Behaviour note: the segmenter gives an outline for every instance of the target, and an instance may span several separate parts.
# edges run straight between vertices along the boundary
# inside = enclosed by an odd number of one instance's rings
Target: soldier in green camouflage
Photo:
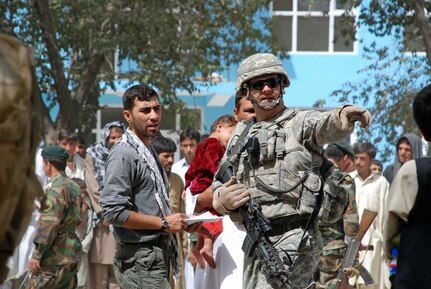
[[[263,215],[270,221],[272,231],[268,233],[269,242],[274,246],[284,266],[283,275],[289,278],[267,277],[269,270],[265,271],[255,249],[244,261],[243,288],[285,288],[300,289],[313,287],[313,278],[322,249],[322,241],[316,219],[311,218],[315,207],[317,195],[324,195],[317,219],[328,222],[334,222],[341,217],[347,202],[347,196],[342,194],[333,196],[325,192],[329,184],[326,180],[324,188],[319,169],[323,162],[322,153],[324,144],[342,139],[351,133],[356,121],[360,121],[363,127],[370,125],[371,117],[366,109],[350,105],[344,105],[332,111],[323,112],[313,111],[301,111],[284,107],[283,93],[290,83],[287,74],[278,58],[272,54],[258,53],[243,60],[239,66],[236,93],[246,96],[252,103],[256,113],[254,123],[238,123],[228,145],[225,155],[220,164],[220,170],[227,161],[232,164],[233,176],[229,181],[223,184],[217,181],[213,183],[213,205],[216,210],[238,221],[238,208],[252,199],[261,205]],[[244,148],[247,143],[251,145]]]
[[[42,154],[43,162],[43,166],[46,176],[52,180],[47,186],[44,199],[41,206],[41,216],[38,223],[38,227],[33,241],[35,246],[29,266],[32,273],[31,279],[27,288],[53,288],[57,289],[76,288],[77,282],[76,278],[77,266],[80,256],[81,245],[78,237],[75,232],[77,227],[81,221],[81,204],[82,202],[81,193],[77,184],[65,176],[64,172],[69,154],[62,148],[54,146],[43,148]]]
[[[355,156],[353,150],[347,141],[341,141],[329,144],[325,151],[325,156],[337,166],[337,169],[343,171],[343,178],[338,187],[348,194],[348,205],[342,219],[332,224],[320,224],[319,228],[321,232],[324,246],[323,251],[318,264],[318,276],[316,284],[316,289],[337,289],[337,278],[338,270],[341,270],[342,263],[346,252],[348,243],[356,236],[359,228],[359,217],[355,197],[355,183],[348,173],[355,170],[353,162]]]

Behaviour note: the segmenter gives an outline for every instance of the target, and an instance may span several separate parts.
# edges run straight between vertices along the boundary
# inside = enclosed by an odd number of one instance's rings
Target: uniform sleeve
[[[418,186],[416,168],[416,162],[412,159],[404,164],[397,173],[390,187],[389,196],[389,201],[387,211],[387,218],[385,219],[384,232],[384,248],[387,255],[392,247],[392,240],[398,233],[400,231],[402,222],[406,222],[408,220],[408,216],[413,206],[417,196]]]
[[[59,192],[51,188],[52,189],[47,190],[44,200],[42,204],[41,213],[34,239],[35,248],[32,255],[32,259],[40,260],[44,253],[52,247],[54,241],[58,234],[59,230],[60,222],[64,214],[66,203],[64,196],[64,189]]]
[[[355,185],[353,179],[350,178],[351,182],[346,184],[346,191],[348,194],[348,205],[345,213],[343,216],[343,226],[345,234],[345,239],[347,243],[355,237],[359,229],[359,216],[356,202],[355,189]]]
[[[321,151],[324,144],[340,140],[344,138],[353,131],[353,126],[346,131],[342,131],[341,125],[335,116],[336,110],[324,112],[314,111],[303,111],[298,113],[292,128],[295,135],[302,144],[310,150],[317,152]]]

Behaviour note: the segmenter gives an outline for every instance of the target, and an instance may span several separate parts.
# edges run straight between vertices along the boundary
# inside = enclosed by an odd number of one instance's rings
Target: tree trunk
[[[431,32],[430,27],[428,23],[427,18],[425,15],[425,5],[424,0],[414,0],[416,1],[411,1],[413,2],[414,12],[414,16],[422,36],[423,36],[424,44],[428,61],[428,62],[431,66]]]
[[[71,92],[69,89],[69,83],[65,73],[64,66],[57,43],[55,36],[56,32],[55,26],[52,20],[51,13],[47,0],[33,0],[35,7],[40,19],[40,23],[49,58],[53,73],[55,90],[57,94],[57,101],[59,105],[59,113],[57,119],[53,122],[50,118],[49,111],[45,105],[41,108],[42,118],[42,129],[48,143],[53,144],[56,139],[56,130],[64,128],[70,131],[77,129],[79,134],[86,140],[88,140],[96,123],[96,119],[95,115],[99,107],[98,99],[100,95],[97,78],[104,60],[104,55],[99,52],[95,44],[92,45],[90,57],[88,62],[84,69],[76,90]],[[109,28],[110,19],[107,19],[100,30],[106,33]]]
[[[55,36],[56,32],[55,26],[52,20],[51,12],[49,8],[49,3],[45,0],[34,0],[34,6],[39,16],[41,28],[47,49],[49,61],[52,68],[54,80],[54,85],[60,110],[57,119],[55,121],[57,128],[64,128],[70,130],[75,129],[78,123],[78,119],[75,117],[79,106],[72,98],[68,86],[68,82],[65,75],[64,66],[57,43],[58,43]]]

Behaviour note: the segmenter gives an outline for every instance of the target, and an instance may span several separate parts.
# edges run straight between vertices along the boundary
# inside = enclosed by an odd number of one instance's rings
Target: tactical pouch
[[[348,200],[348,193],[344,191],[344,187],[340,184],[345,176],[346,175],[339,171],[335,171],[326,178],[324,185],[324,192],[323,199],[321,207],[319,211],[318,218],[321,222],[326,223],[333,223],[339,220],[343,213]]]
[[[318,220],[325,223],[331,223],[337,221],[337,219],[331,221],[330,216],[332,205],[334,202],[337,196],[337,192],[332,181],[326,181],[324,185],[324,193],[322,202],[318,215]]]
[[[307,175],[305,179],[302,184],[302,188],[299,197],[297,210],[300,215],[309,214],[313,212],[316,203],[316,199],[322,184],[321,178],[317,175],[311,172],[299,172],[302,178],[305,174]]]

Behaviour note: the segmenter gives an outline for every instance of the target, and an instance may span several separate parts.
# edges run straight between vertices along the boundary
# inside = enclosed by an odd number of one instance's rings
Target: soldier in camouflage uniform
[[[31,279],[27,288],[54,288],[58,289],[69,288],[76,288],[77,282],[76,278],[77,266],[80,256],[81,245],[78,237],[75,232],[77,227],[81,221],[81,205],[82,201],[80,189],[77,184],[65,176],[66,161],[70,155],[62,148],[54,146],[43,148],[42,154],[44,170],[47,177],[51,177],[51,181],[47,186],[41,209],[41,216],[38,223],[38,227],[33,241],[35,246],[30,263]]]
[[[31,49],[14,37],[0,33],[0,153],[1,157],[0,168],[0,284],[4,281],[8,274],[7,264],[9,257],[13,255],[14,251],[24,234],[31,219],[34,208],[34,199],[43,195],[42,188],[35,174],[34,162],[36,149],[39,143],[39,112],[38,103],[40,97],[38,93],[37,80],[35,73],[35,61]]]
[[[347,174],[356,168],[348,165],[349,160],[353,162],[355,156],[353,149],[346,141],[342,141],[329,144],[325,152],[325,156],[337,166],[337,170],[343,168],[343,172],[339,172],[342,176],[342,181],[339,185],[347,193],[349,198],[348,205],[342,219],[332,224],[320,224],[320,229],[324,245],[322,254],[319,261],[318,268],[318,278],[316,284],[317,289],[325,288],[336,289],[337,283],[337,276],[338,272],[341,268],[342,262],[346,252],[348,243],[356,236],[359,228],[359,217],[355,198],[355,184],[353,179]]]
[[[220,164],[220,169],[227,160],[233,163],[233,177],[227,182],[223,184],[217,181],[213,183],[214,194],[213,205],[216,210],[224,214],[230,214],[232,218],[238,220],[237,209],[253,198],[261,205],[263,215],[270,220],[272,228],[269,238],[278,252],[288,276],[288,281],[280,285],[272,280],[268,280],[262,269],[261,260],[254,254],[244,259],[243,288],[310,288],[313,284],[313,278],[322,248],[322,240],[316,221],[310,219],[310,224],[306,225],[314,208],[322,183],[319,171],[322,161],[322,146],[327,143],[341,139],[350,134],[356,121],[360,121],[363,127],[369,126],[371,120],[369,112],[362,108],[350,105],[345,105],[329,112],[301,111],[284,107],[283,90],[291,84],[279,59],[272,54],[258,53],[245,59],[239,66],[236,93],[245,95],[252,103],[256,113],[255,121],[246,129],[247,123],[238,123],[226,151],[224,158]],[[323,204],[319,212],[319,219],[332,222],[338,219],[344,210],[348,198],[341,194],[333,200],[328,199],[328,194],[324,194]],[[257,156],[249,156],[248,151],[241,146],[252,137],[256,137],[261,148]],[[241,136],[242,131],[248,129],[247,135]],[[242,149],[236,151],[235,147]]]

